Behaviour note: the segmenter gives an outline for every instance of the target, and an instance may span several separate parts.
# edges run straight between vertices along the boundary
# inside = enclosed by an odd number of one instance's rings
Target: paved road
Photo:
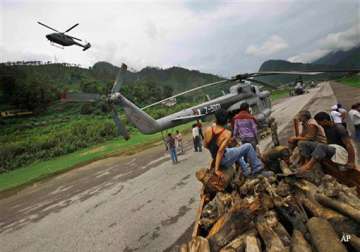
[[[194,174],[199,167],[206,167],[209,163],[209,156],[207,152],[195,153],[191,150],[190,139],[186,139],[186,154],[179,157],[180,163],[173,166],[161,145],[131,156],[108,158],[68,172],[51,179],[33,185],[13,196],[0,200],[0,245],[1,251],[151,251],[162,251],[175,243],[185,232],[189,233],[191,226],[194,221],[195,211],[198,205],[200,185],[196,180]],[[274,111],[273,115],[279,122],[279,128],[284,129],[296,113],[311,100],[332,93],[329,84],[323,84],[321,88],[314,89],[308,94],[285,99],[280,103],[273,106]]]

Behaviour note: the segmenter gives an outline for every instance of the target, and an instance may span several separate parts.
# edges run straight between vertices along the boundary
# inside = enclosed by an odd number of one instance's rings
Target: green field
[[[143,150],[152,146],[155,144],[162,144],[161,142],[162,138],[160,133],[149,135],[144,135],[139,132],[135,132],[129,141],[125,141],[120,138],[115,140],[111,140],[104,143],[92,146],[87,148],[49,160],[36,162],[26,166],[4,173],[0,174],[0,192],[18,187],[19,186],[26,185],[47,177],[64,172],[75,167],[81,166],[90,162],[112,156],[116,156],[122,154],[129,154]],[[168,132],[175,132],[176,129],[186,133],[190,128],[190,124],[186,124],[173,129]]]
[[[286,89],[280,90],[275,90],[271,92],[271,101],[275,101],[282,98],[289,96],[289,90],[287,87]]]
[[[360,76],[358,75],[352,75],[354,76],[346,77],[345,77],[339,80],[342,83],[353,87],[360,88]]]

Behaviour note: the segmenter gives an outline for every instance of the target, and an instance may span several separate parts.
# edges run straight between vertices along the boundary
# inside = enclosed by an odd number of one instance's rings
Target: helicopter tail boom
[[[119,93],[116,94],[118,100],[120,104],[123,108],[125,112],[126,116],[130,122],[134,124],[142,133],[146,134],[150,134],[155,133],[161,130],[160,127],[159,123],[149,115],[134,104],[122,95]]]

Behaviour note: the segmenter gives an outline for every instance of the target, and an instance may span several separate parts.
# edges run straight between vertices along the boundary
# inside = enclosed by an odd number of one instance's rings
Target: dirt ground
[[[116,157],[98,161],[28,187],[14,195],[0,200],[0,243],[1,251],[161,251],[166,251],[190,238],[198,204],[201,185],[196,180],[194,174],[197,169],[208,165],[210,156],[207,152],[197,153],[192,152],[191,137],[185,136],[185,154],[179,157],[179,165],[172,165],[162,144],[155,147],[130,156]],[[273,106],[273,115],[279,122],[280,137],[291,134],[291,119],[304,107],[308,107],[313,113],[335,104],[336,98],[327,82],[319,88],[311,90],[309,94],[288,98]],[[264,139],[263,145],[269,144],[269,139]]]

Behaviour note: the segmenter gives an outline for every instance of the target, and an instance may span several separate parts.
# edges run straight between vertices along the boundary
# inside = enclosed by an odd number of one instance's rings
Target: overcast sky
[[[168,67],[178,66],[226,76],[244,72],[257,71],[263,61],[270,59],[282,59],[299,62],[310,62],[332,50],[347,50],[360,43],[360,0],[252,0],[222,1],[218,0],[178,1],[165,0],[161,1],[130,1],[84,0],[80,1],[56,0],[41,1],[35,0],[22,1],[12,0],[0,0],[0,51],[1,61],[32,60],[47,60],[80,64],[86,68],[98,61],[106,61],[119,66],[123,61],[137,71],[146,66]],[[81,24],[68,34],[90,41],[93,46],[85,52],[74,46],[61,49],[51,46],[45,35],[51,31],[37,24],[38,20],[61,31],[65,30],[77,22]]]

